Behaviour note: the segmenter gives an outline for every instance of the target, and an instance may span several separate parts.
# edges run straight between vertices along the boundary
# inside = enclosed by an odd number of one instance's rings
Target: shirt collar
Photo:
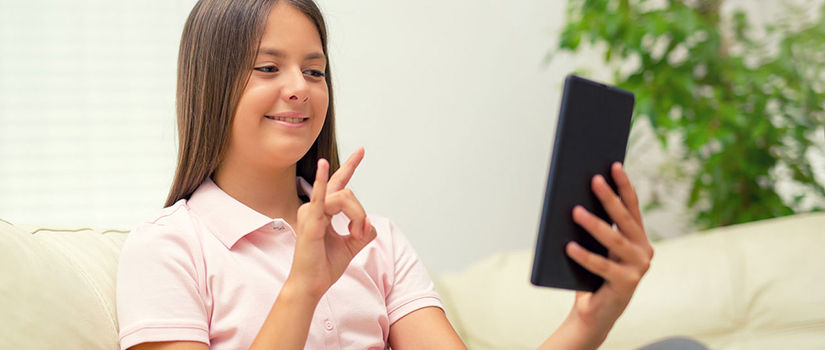
[[[195,191],[187,202],[189,207],[212,233],[230,250],[241,238],[263,227],[278,221],[285,223],[282,219],[273,219],[250,208],[229,195],[217,186],[211,178],[207,177]],[[311,196],[312,187],[303,177],[296,177],[296,184],[299,194]]]

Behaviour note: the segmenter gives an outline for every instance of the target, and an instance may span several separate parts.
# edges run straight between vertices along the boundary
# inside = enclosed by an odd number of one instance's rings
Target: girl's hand
[[[291,271],[286,283],[288,283],[311,296],[318,299],[339,279],[355,255],[377,236],[375,230],[370,223],[363,208],[351,191],[345,188],[363,154],[363,149],[359,149],[333,176],[334,184],[331,180],[328,188],[329,165],[326,159],[319,159],[316,176],[310,202],[301,205],[298,210],[297,239]],[[351,220],[349,224],[349,235],[343,235],[335,231],[331,225],[331,217],[342,212]]]
[[[616,225],[616,229],[578,205],[573,211],[574,221],[583,227],[609,250],[607,258],[589,251],[572,241],[566,247],[567,254],[575,261],[590,271],[604,278],[605,282],[595,293],[585,292],[577,292],[573,309],[568,319],[584,331],[586,338],[598,341],[594,348],[601,344],[610,329],[629,303],[634,292],[643,275],[648,271],[653,254],[653,249],[648,240],[644,228],[636,194],[621,164],[617,162],[612,165],[611,174],[617,185],[619,196],[615,194],[602,176],[596,175],[592,181],[592,189]]]

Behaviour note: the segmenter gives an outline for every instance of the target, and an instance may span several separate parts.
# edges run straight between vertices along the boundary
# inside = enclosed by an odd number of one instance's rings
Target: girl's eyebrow
[[[281,51],[275,49],[269,48],[261,48],[259,51],[259,55],[267,55],[276,57],[281,58],[286,57],[286,54]],[[315,52],[308,54],[304,57],[304,61],[312,60],[317,59],[321,59],[325,60],[325,54],[318,52]]]

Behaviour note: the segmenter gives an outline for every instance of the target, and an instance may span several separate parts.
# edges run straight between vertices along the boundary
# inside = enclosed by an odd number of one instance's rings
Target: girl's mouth
[[[306,119],[307,118],[300,118],[282,117],[270,116],[266,116],[266,118],[274,120],[285,121],[291,123],[298,123]]]
[[[300,116],[276,116],[264,115],[268,119],[274,121],[278,124],[289,127],[296,128],[303,126],[307,122],[308,118]]]

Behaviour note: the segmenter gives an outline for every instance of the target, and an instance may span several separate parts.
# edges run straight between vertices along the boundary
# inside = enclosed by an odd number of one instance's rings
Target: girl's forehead
[[[312,46],[321,47],[321,41],[319,32],[313,20],[307,15],[285,1],[278,1],[271,10],[267,20],[260,46],[262,48],[269,47],[284,50],[278,47],[291,47]]]

